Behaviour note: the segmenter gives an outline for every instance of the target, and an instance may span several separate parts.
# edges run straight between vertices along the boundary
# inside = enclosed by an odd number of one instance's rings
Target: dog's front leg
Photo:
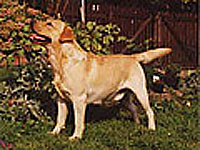
[[[72,136],[68,138],[70,139],[68,140],[74,140],[83,138],[82,137],[82,136],[84,129],[85,117],[86,105],[87,107],[86,98],[87,96],[86,95],[82,95],[82,96],[74,98],[73,98],[72,102],[73,100],[73,104],[75,119],[75,130]]]
[[[65,124],[66,118],[68,114],[68,110],[67,106],[65,102],[59,98],[57,105],[58,103],[58,109],[57,122],[55,127],[51,133],[52,134],[59,134],[61,130],[61,129],[65,128]]]

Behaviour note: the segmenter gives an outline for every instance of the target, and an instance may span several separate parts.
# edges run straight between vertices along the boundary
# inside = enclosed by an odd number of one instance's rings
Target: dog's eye
[[[47,25],[52,26],[54,25],[50,22],[48,22]]]

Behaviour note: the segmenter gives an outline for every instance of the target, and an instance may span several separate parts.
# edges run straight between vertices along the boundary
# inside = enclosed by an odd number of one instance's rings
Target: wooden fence
[[[172,54],[164,58],[164,64],[169,63],[175,63],[180,64],[185,67],[196,67],[198,63],[198,59],[197,36],[197,13],[185,12],[160,11],[153,14],[148,10],[139,8],[132,6],[126,6],[114,5],[102,3],[87,3],[86,12],[86,17],[87,21],[95,21],[100,24],[106,24],[111,22],[117,24],[121,28],[122,34],[127,36],[133,39],[137,43],[141,43],[147,39],[151,39],[155,41],[155,46],[160,47],[170,47],[174,50]],[[26,0],[27,4],[34,8],[40,9],[45,12],[49,14],[55,14],[60,13],[62,18],[70,23],[74,24],[78,21],[80,21],[79,3],[75,0],[36,0]],[[116,48],[117,52],[120,48]],[[60,3],[56,2],[60,1]]]

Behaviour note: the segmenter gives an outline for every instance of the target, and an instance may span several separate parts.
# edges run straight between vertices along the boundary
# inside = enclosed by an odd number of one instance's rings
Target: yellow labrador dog
[[[66,104],[66,99],[68,98],[72,101],[75,115],[75,130],[73,134],[70,138],[70,140],[81,138],[84,130],[84,125],[85,113],[87,104],[94,103],[102,103],[105,98],[109,98],[117,101],[123,97],[122,93],[120,91],[124,89],[128,89],[134,92],[148,115],[148,129],[155,130],[154,114],[150,106],[146,86],[145,74],[139,62],[146,63],[172,52],[170,48],[160,48],[142,53],[130,55],[123,55],[121,54],[115,55],[97,56],[91,53],[88,53],[83,50],[76,41],[74,34],[71,28],[66,26],[65,23],[59,20],[50,20],[44,21],[38,21],[34,23],[33,28],[37,34],[46,38],[50,39],[50,43],[46,43],[46,47],[48,50],[49,56],[49,60],[52,66],[54,75],[54,79],[53,83],[61,98],[58,102],[58,110],[57,123],[52,132],[54,134],[58,134],[65,125],[65,123],[68,112]],[[128,107],[134,111],[134,105],[129,100]]]

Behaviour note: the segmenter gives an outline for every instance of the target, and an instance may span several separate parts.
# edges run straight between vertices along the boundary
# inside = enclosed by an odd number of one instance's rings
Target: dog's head
[[[37,33],[40,38],[37,38],[41,40],[42,39],[48,40],[50,42],[62,42],[73,41],[75,37],[73,32],[72,28],[66,26],[66,24],[60,20],[57,20],[49,19],[46,21],[38,21],[34,22],[33,26],[33,30]]]

